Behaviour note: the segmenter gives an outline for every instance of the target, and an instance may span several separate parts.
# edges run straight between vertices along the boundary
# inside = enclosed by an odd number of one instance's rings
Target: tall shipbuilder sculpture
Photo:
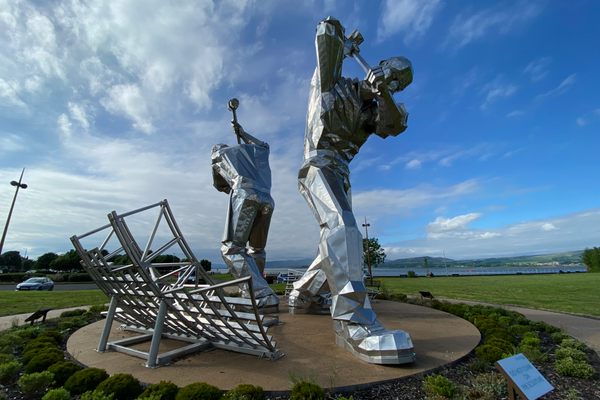
[[[269,165],[269,145],[246,132],[237,121],[236,110],[239,104],[237,98],[229,101],[229,108],[233,113],[232,125],[239,144],[232,146],[218,144],[213,147],[211,155],[214,187],[218,190],[229,194],[229,203],[225,228],[221,249],[222,256],[234,278],[250,276],[254,292],[259,307],[276,307],[279,303],[279,299],[263,277],[265,262],[265,249],[271,217],[274,209],[274,202],[270,194],[271,184],[271,173]],[[246,284],[242,284],[241,291],[243,297],[249,297]]]
[[[356,31],[346,38],[344,28],[338,20],[329,17],[317,24],[316,44],[317,65],[311,82],[304,145],[304,162],[299,172],[299,190],[313,212],[320,227],[320,240],[317,256],[302,278],[296,282],[289,298],[289,306],[319,312],[329,306],[334,325],[337,344],[346,348],[365,361],[381,364],[399,364],[415,361],[411,337],[405,331],[384,329],[371,306],[363,279],[362,237],[352,211],[349,174],[349,164],[372,133],[381,137],[396,136],[405,130],[408,115],[402,104],[396,104],[391,95],[402,90],[412,82],[412,66],[406,58],[394,57],[380,62],[377,67],[370,68],[360,55],[358,46],[362,41],[362,36]],[[367,72],[365,80],[342,78],[342,63],[347,57],[356,59]],[[325,294],[331,292],[330,305]]]

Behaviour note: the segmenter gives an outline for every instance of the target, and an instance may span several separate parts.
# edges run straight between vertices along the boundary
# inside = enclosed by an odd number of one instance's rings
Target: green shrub
[[[587,361],[587,357],[585,353],[577,348],[569,347],[558,347],[555,353],[555,357],[558,359],[569,357],[576,361]]]
[[[0,336],[0,353],[9,354],[13,354],[21,350],[23,345],[23,339],[17,333],[13,332],[4,332]]]
[[[504,340],[509,343],[516,344],[516,342],[515,337],[508,332],[508,330],[501,328],[495,327],[497,328],[488,329],[485,334],[486,338],[498,338]]]
[[[42,398],[42,400],[70,400],[71,397],[69,392],[65,389],[61,387],[49,390]]]
[[[83,369],[82,367],[75,363],[70,361],[61,361],[63,362],[58,362],[50,366],[47,370],[54,374],[55,384],[57,386],[63,386],[69,377],[75,373]]]
[[[4,363],[0,364],[0,383],[4,384],[8,384],[13,382],[17,377],[19,372],[22,367],[21,363],[17,361],[11,361]]]
[[[92,390],[88,391],[87,391],[80,396],[80,400],[113,400],[113,395],[111,394],[105,394],[104,392],[94,391],[90,391]]]
[[[475,358],[469,362],[467,366],[467,367],[470,371],[479,372],[484,372],[489,370],[490,368],[490,363],[487,361],[483,360],[479,358]]]
[[[49,351],[43,351],[34,357],[26,364],[25,369],[25,373],[41,372],[47,369],[52,365],[56,363],[60,362],[64,360],[64,353],[61,351],[47,350]]]
[[[78,316],[76,317],[70,317],[59,320],[58,325],[58,329],[62,331],[71,331],[76,330],[88,324],[88,320],[82,316]]]
[[[51,386],[53,382],[53,374],[47,370],[42,372],[37,372],[29,374],[25,374],[21,376],[17,383],[23,394],[29,397],[41,397]]]
[[[108,307],[108,306],[104,304],[99,304],[101,305],[94,305],[89,308],[88,313],[89,314],[99,314],[104,311],[107,311]]]
[[[574,348],[579,350],[584,351],[586,347],[583,343],[576,340],[577,339],[569,338],[568,338],[561,340],[560,347],[567,347]]]
[[[178,392],[176,396],[176,400],[218,400],[222,397],[221,390],[216,387],[203,382],[196,382],[183,387]]]
[[[484,361],[492,363],[502,359],[505,352],[504,350],[496,346],[492,345],[485,344],[476,348],[475,351],[476,356]]]
[[[564,357],[556,360],[554,365],[556,372],[564,376],[567,376],[584,379],[591,379],[595,374],[595,369],[585,361],[577,361],[570,357]]]
[[[6,363],[9,362],[16,361],[16,357],[14,355],[5,353],[0,353],[0,364]]]
[[[527,333],[531,332],[532,328],[528,325],[515,324],[508,327],[508,331],[511,335],[518,336],[522,336]]]
[[[554,343],[560,343],[565,339],[571,338],[570,337],[561,331],[559,332],[555,332],[550,335]]]
[[[139,381],[130,374],[119,373],[111,376],[98,385],[98,387],[94,390],[109,394],[113,394],[116,399],[123,400],[132,400],[142,393],[143,389]]]
[[[108,378],[108,374],[103,369],[93,368],[86,368],[77,372],[76,372],[68,378],[64,385],[65,388],[72,394],[80,394],[94,389],[103,381]]]
[[[87,312],[87,310],[85,309],[74,309],[76,310],[71,310],[65,311],[60,314],[60,318],[65,318],[72,317],[81,316]]]
[[[505,340],[493,337],[493,338],[484,341],[484,345],[495,347],[502,351],[503,354],[511,354],[515,353],[515,346],[514,346],[509,342],[505,341]]]
[[[54,329],[50,329],[44,331],[40,333],[36,339],[37,340],[43,340],[46,338],[51,338],[55,343],[59,345],[61,344],[63,339],[63,335],[58,331]]]
[[[410,278],[416,278],[417,275],[416,275],[415,271],[410,270],[408,271],[407,272],[407,277]]]
[[[174,400],[176,396],[179,389],[177,385],[169,381],[161,381],[157,384],[150,384],[144,391],[139,398],[151,398],[154,400]]]
[[[325,391],[318,385],[314,383],[303,381],[297,381],[293,386],[291,392],[290,400],[320,400],[325,399]]]
[[[264,400],[265,396],[264,391],[262,387],[248,384],[241,384],[230,390],[221,398],[224,400]]]
[[[531,322],[532,327],[536,330],[541,332],[545,332],[549,334],[560,332],[560,329],[541,321],[537,321],[535,322]]]
[[[425,392],[431,395],[436,395],[443,396],[447,398],[451,398],[455,394],[457,390],[457,386],[451,381],[447,378],[441,375],[436,374],[425,377],[423,385],[423,388]]]
[[[22,354],[22,362],[27,365],[33,358],[43,353],[50,353],[63,354],[63,351],[56,345],[51,343],[45,342],[41,343],[39,342],[32,346],[26,346]]]
[[[479,374],[472,379],[467,390],[467,399],[494,400],[508,397],[507,396],[507,389],[505,380],[502,375],[494,372],[491,373]]]
[[[92,277],[87,273],[72,273],[68,275],[64,278],[70,282],[88,282],[93,281]]]

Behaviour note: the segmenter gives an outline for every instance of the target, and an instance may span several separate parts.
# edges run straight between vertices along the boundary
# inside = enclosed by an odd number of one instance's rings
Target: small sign
[[[502,372],[506,375],[509,381],[509,393],[512,389],[516,389],[519,394],[529,400],[535,400],[554,389],[554,388],[531,363],[522,353],[517,355],[497,361],[497,365]]]

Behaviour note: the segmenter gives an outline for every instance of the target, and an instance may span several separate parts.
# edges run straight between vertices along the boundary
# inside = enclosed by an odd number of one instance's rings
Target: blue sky
[[[372,64],[393,55],[404,55],[414,63],[414,83],[396,97],[410,112],[408,131],[393,139],[370,138],[351,165],[355,215],[361,222],[366,216],[390,259],[422,255],[470,258],[575,250],[600,245],[600,157],[600,40],[600,3],[596,1],[472,1],[448,2],[439,0],[361,1],[217,1],[213,2],[115,1],[0,1],[0,183],[0,221],[4,223],[13,194],[9,181],[17,179],[23,166],[28,189],[20,192],[4,249],[36,257],[48,251],[63,252],[71,249],[68,238],[105,224],[110,210],[127,211],[167,198],[197,256],[221,262],[218,252],[228,198],[211,187],[210,149],[215,142],[234,143],[226,101],[232,97],[240,98],[239,120],[248,131],[270,143],[275,209],[267,250],[271,259],[309,258],[314,255],[319,235],[315,220],[296,190],[296,175],[301,162],[309,80],[315,65],[314,26],[328,14],[342,20],[348,33],[357,27],[365,38],[361,53]],[[345,76],[365,76],[352,59],[345,62]]]

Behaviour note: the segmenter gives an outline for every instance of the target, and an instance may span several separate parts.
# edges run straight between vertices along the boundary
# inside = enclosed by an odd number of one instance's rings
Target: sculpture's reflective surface
[[[407,114],[403,106],[394,102],[392,94],[403,89],[412,82],[412,68],[410,62],[401,56],[382,61],[376,68],[368,68],[367,78],[363,81],[341,77],[344,57],[354,57],[365,67],[366,63],[358,53],[362,38],[356,32],[346,39],[341,22],[329,17],[317,25],[316,40],[317,66],[311,82],[305,137],[304,163],[299,172],[299,190],[313,212],[320,226],[320,239],[318,255],[303,277],[295,283],[289,299],[290,306],[315,311],[323,310],[329,304],[339,345],[346,347],[362,359],[375,363],[402,363],[414,361],[412,341],[407,333],[399,330],[387,330],[379,323],[369,301],[363,279],[362,238],[352,211],[349,175],[349,163],[372,133],[381,137],[396,136],[406,129]],[[328,291],[332,295],[328,301]]]
[[[230,195],[226,224],[221,248],[222,256],[232,274],[237,278],[251,276],[254,294],[260,307],[275,306],[280,302],[263,277],[265,262],[265,248],[270,222],[274,207],[274,201],[270,195],[271,181],[271,173],[269,165],[269,146],[246,132],[238,123],[234,113],[233,127],[239,141],[244,142],[234,146],[218,144],[213,147],[211,155],[214,185],[216,189]],[[240,287],[243,297],[249,297],[248,288],[245,284]],[[231,100],[230,109],[234,111],[238,103]]]

